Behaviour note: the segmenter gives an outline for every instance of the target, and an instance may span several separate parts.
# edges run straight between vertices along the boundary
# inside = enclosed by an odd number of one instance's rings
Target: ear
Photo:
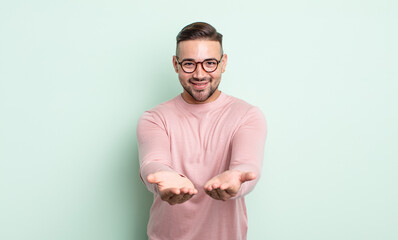
[[[226,68],[227,62],[227,54],[225,54],[224,53],[223,58],[220,64],[221,64],[221,69],[222,73],[224,73]]]
[[[178,73],[178,64],[176,56],[174,55],[172,60],[173,62],[173,66],[176,73]]]

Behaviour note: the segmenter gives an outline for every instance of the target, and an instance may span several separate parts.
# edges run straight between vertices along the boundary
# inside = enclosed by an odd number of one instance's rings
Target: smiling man
[[[221,92],[218,87],[227,64],[227,55],[223,53],[222,36],[214,27],[206,23],[197,22],[184,27],[177,36],[176,54],[173,58],[173,65],[183,89],[182,94],[145,112],[139,120],[137,129],[140,163],[140,176],[149,190],[154,193],[154,201],[151,208],[147,232],[149,240],[245,240],[247,233],[247,217],[244,196],[252,190],[260,177],[266,134],[266,124],[264,116],[260,110],[244,101]]]

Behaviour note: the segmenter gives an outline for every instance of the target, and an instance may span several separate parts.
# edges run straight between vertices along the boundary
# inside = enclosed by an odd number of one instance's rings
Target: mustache
[[[188,80],[191,81],[191,80],[198,81],[206,81],[210,82],[211,80],[212,79],[208,77],[204,78],[198,78],[192,77]]]

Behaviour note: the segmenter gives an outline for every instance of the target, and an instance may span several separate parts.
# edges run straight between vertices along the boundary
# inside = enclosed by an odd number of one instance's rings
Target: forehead
[[[202,40],[186,40],[188,41],[183,41],[178,44],[178,52],[179,58],[183,59],[184,58],[192,58],[198,60],[200,60],[208,58],[219,58],[221,53],[221,46],[219,42],[218,41]]]

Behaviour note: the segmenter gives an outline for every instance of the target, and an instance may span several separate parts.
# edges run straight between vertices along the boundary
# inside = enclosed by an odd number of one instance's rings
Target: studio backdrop
[[[398,199],[397,187],[398,103],[397,43],[398,3],[392,0],[298,1],[294,0],[272,1],[93,1],[89,0],[67,1],[40,0],[30,1],[17,0],[0,2],[0,240],[146,240],[146,229],[152,197],[140,180],[136,134],[136,122],[143,112],[180,94],[182,90],[172,66],[176,34],[186,25],[196,21],[208,22],[224,35],[224,50],[228,57],[227,69],[221,80],[220,90],[257,106],[264,112],[269,126],[261,179],[255,189],[246,198],[249,223],[248,240],[388,240],[397,239]]]

